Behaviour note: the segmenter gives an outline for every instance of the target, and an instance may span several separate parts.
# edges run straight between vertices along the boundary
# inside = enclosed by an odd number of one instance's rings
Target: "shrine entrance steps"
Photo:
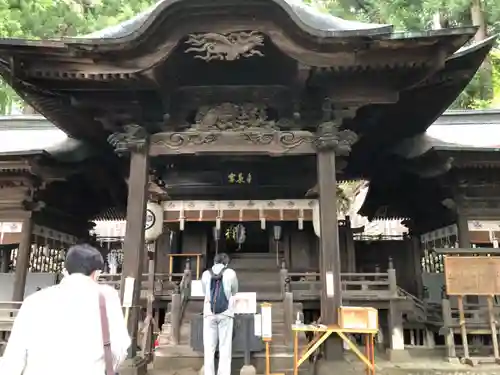
[[[429,349],[433,350],[436,337],[441,336],[440,330],[443,325],[443,321],[441,305],[433,303],[428,303],[398,287],[398,292],[399,296],[404,297],[404,301],[399,303],[403,318],[403,327],[404,331],[405,347],[410,348]]]
[[[273,339],[271,349],[271,364],[272,372],[287,372],[292,367],[293,359],[293,350],[285,335],[285,317],[280,282],[280,276],[275,254],[261,253],[243,253],[239,254],[231,254],[232,261],[230,265],[237,273],[240,292],[257,292],[257,309],[260,310],[260,304],[264,302],[272,302],[273,330]],[[203,311],[203,299],[191,298],[185,308],[180,331],[180,339],[177,345],[172,339],[171,325],[167,318],[159,338],[159,346],[156,351],[154,363],[154,368],[174,371],[184,368],[200,369],[203,364],[203,353],[195,352],[191,347],[191,321]],[[260,374],[265,373],[265,352],[252,353],[252,363]],[[238,373],[243,365],[243,354],[233,353],[233,373]],[[294,303],[294,316],[303,309],[302,303]],[[299,340],[301,345],[305,346],[307,342],[304,334]]]
[[[282,300],[280,274],[276,259],[276,255],[271,253],[239,253],[231,255],[230,267],[237,273],[239,284],[239,292],[257,292],[257,297],[259,302],[270,302]]]
[[[185,368],[189,368],[200,369],[203,364],[203,353],[194,351],[191,347],[191,321],[198,315],[201,310],[204,302],[200,300],[191,300],[187,304],[183,321],[181,328],[180,341],[176,346],[171,339],[171,326],[168,321],[163,325],[159,340],[159,346],[156,350],[154,362],[154,368],[164,370],[175,371]],[[291,344],[287,344],[285,335],[284,310],[282,302],[275,302],[272,309],[273,321],[273,338],[271,348],[271,365],[272,371],[280,373],[291,370],[293,359],[293,350]],[[262,352],[252,354],[252,364],[256,367],[258,375],[265,373],[265,354],[263,350]],[[234,374],[238,374],[244,363],[243,358],[243,353],[233,353],[233,360],[232,365]],[[304,347],[307,343],[305,335],[300,337],[299,344]],[[294,306],[295,313],[301,311],[303,306],[297,302]],[[308,369],[306,364],[303,369]]]

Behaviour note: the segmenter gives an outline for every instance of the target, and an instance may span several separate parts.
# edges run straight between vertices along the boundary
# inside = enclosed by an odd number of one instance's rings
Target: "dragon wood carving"
[[[263,36],[254,31],[252,32],[236,32],[225,34],[212,33],[198,34],[191,34],[185,44],[192,45],[184,51],[187,53],[193,52],[206,54],[198,54],[193,57],[207,61],[216,60],[221,60],[234,61],[241,57],[264,56],[264,54],[256,48],[264,45],[264,40]]]
[[[214,107],[206,106],[200,107],[195,118],[196,123],[192,125],[191,130],[204,131],[246,131],[254,129],[265,129],[271,131],[279,130],[280,123],[268,119],[266,114],[265,107],[260,105],[255,105],[251,103],[244,103],[239,105],[231,103],[223,103]]]

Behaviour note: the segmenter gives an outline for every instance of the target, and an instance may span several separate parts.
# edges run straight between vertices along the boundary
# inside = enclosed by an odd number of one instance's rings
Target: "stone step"
[[[270,293],[281,294],[281,290],[279,284],[276,283],[268,285],[258,284],[257,283],[253,284],[245,284],[241,283],[239,287],[239,292],[254,292],[258,294],[266,294]]]
[[[260,272],[257,274],[251,270],[245,270],[241,271],[236,271],[237,273],[238,281],[247,282],[264,281],[268,282],[273,281],[279,282],[280,278],[279,271],[275,270],[270,271]]]
[[[236,270],[240,269],[244,269],[265,270],[278,270],[280,266],[276,261],[276,257],[273,253],[271,256],[266,255],[266,256],[259,255],[257,256],[243,256],[234,258],[231,260],[230,267]]]
[[[270,273],[279,274],[279,268],[275,265],[271,265],[263,263],[255,262],[257,263],[249,262],[244,262],[244,263],[232,265],[228,266],[233,269],[237,274],[244,273],[249,274],[253,272],[255,277],[257,273],[262,274]]]
[[[276,261],[276,253],[274,252],[269,252],[267,253],[236,253],[232,255],[231,259],[231,263],[233,262],[245,260],[272,260]]]
[[[158,348],[155,352],[155,356],[152,368],[156,371],[162,371],[175,372],[182,369],[191,368],[197,371],[203,366],[203,353],[194,352],[188,345],[178,345],[180,346]],[[271,354],[270,363],[271,373],[279,373],[286,369],[290,369],[293,362],[293,355],[290,347],[287,352],[285,351],[287,347],[283,345],[271,344]],[[255,366],[258,374],[264,374],[266,364],[265,353],[255,353],[252,357],[251,363]],[[243,363],[243,353],[233,353],[232,360],[232,374],[239,374]],[[300,369],[300,374],[303,375],[310,365],[306,362]]]

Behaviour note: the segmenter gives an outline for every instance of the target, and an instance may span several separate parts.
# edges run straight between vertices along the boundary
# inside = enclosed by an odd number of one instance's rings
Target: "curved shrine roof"
[[[132,19],[116,26],[80,37],[60,40],[26,41],[7,39],[0,40],[0,73],[26,101],[74,139],[89,141],[97,148],[109,151],[106,139],[111,130],[98,117],[106,117],[116,103],[119,108],[112,116],[121,116],[122,108],[131,119],[138,113],[149,112],[160,116],[153,121],[161,122],[170,109],[165,103],[163,89],[178,72],[171,67],[195,60],[182,51],[177,54],[175,49],[188,34],[210,32],[211,22],[222,22],[217,26],[221,31],[261,30],[272,57],[257,67],[266,73],[269,66],[273,66],[272,75],[284,69],[282,65],[289,64],[291,75],[299,75],[299,68],[307,68],[302,85],[307,96],[318,87],[308,91],[309,78],[314,78],[317,84],[335,88],[336,80],[352,77],[358,80],[377,77],[382,84],[393,79],[399,96],[397,102],[365,106],[359,110],[354,121],[355,131],[363,136],[354,147],[348,170],[352,164],[351,176],[369,177],[373,171],[393,173],[392,166],[383,159],[403,140],[423,134],[462,91],[481,64],[494,42],[490,39],[463,49],[458,49],[474,35],[476,28],[443,29],[416,33],[398,33],[389,25],[368,24],[344,20],[318,11],[296,0],[226,0],[223,4],[212,0],[164,0]],[[144,105],[157,102],[158,112],[150,111]],[[156,73],[164,78],[165,82],[151,82]],[[109,90],[114,98],[101,99]],[[299,77],[287,77],[285,85]],[[23,69],[10,61],[23,63]],[[136,96],[127,96],[130,92],[141,93]],[[279,62],[273,65],[269,61],[274,58]],[[240,20],[247,22],[241,27]]]
[[[366,23],[342,19],[329,14],[323,13],[313,7],[306,4],[299,0],[267,0],[275,3],[288,13],[291,19],[299,26],[310,31],[313,34],[325,37],[330,36],[370,36],[391,33],[393,30],[393,26],[380,24]],[[186,3],[190,0],[162,0],[131,19],[121,23],[80,37],[83,39],[117,39],[130,37],[141,32],[151,24],[166,7],[170,7],[182,2]]]

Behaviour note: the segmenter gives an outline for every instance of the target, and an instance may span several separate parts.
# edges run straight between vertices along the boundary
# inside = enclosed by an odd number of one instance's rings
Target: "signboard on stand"
[[[340,327],[344,329],[359,330],[378,330],[378,310],[374,308],[370,307],[360,307],[344,306],[339,308]]]
[[[500,257],[482,256],[447,256],[444,260],[445,271],[446,289],[448,295],[452,295],[463,296],[468,295],[485,296],[500,295]]]
[[[204,297],[203,289],[202,280],[192,280],[191,283],[190,291],[191,293],[191,297]]]
[[[234,296],[235,300],[234,304],[235,302],[234,308],[235,314],[257,314],[256,293],[254,292],[242,292],[238,293]]]
[[[255,292],[242,292],[237,294],[233,297],[234,305],[234,310],[235,314],[256,314],[257,311],[256,294]],[[191,297],[197,297],[199,298],[204,297],[203,290],[202,280],[192,280],[191,283]]]

